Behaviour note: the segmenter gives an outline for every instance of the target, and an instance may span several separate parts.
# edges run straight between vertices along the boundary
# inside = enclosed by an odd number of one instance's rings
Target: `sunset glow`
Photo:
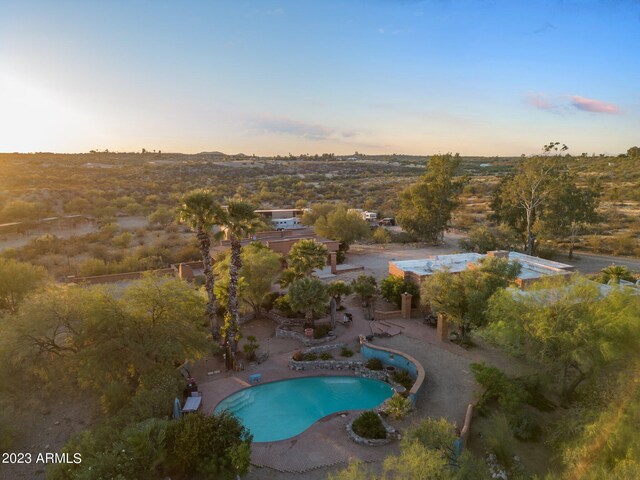
[[[389,1],[332,3],[283,1],[253,2],[106,2],[3,2],[0,6],[0,151],[86,151],[90,149],[133,150],[144,148],[189,152],[218,150],[228,153],[273,154],[362,151],[372,153],[458,151],[471,155],[517,155],[536,151],[550,138],[561,138],[576,152],[620,153],[636,142],[640,121],[640,95],[636,84],[640,72],[636,52],[640,50],[638,2],[555,2]]]

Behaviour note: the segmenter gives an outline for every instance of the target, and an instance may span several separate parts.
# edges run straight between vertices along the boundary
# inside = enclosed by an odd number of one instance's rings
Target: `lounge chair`
[[[182,408],[182,413],[192,413],[197,411],[201,408],[202,398],[200,392],[193,392],[191,396],[187,398],[183,407]]]

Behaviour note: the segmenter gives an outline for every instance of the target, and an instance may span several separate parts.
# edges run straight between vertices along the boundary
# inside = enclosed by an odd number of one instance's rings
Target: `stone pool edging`
[[[347,343],[340,343],[336,344],[333,344],[316,346],[307,348],[301,353],[321,353],[332,350],[347,347]]]
[[[399,438],[397,430],[386,422],[378,412],[375,412],[380,419],[387,433],[386,439],[368,439],[360,436],[353,431],[352,423],[359,417],[354,418],[347,423],[346,428],[347,433],[350,439],[359,445],[368,446],[383,446],[389,444],[393,438]]]
[[[396,356],[403,358],[415,367],[416,371],[416,377],[413,385],[407,394],[413,405],[415,408],[416,402],[416,397],[426,378],[425,370],[419,362],[413,357],[408,354],[386,347],[371,344],[366,340],[365,336],[360,335],[359,340],[361,347],[361,354],[367,358],[379,358],[372,355],[371,357],[367,357],[367,349],[382,352],[386,352],[392,359]]]
[[[393,381],[392,375],[387,369],[379,370],[371,370],[366,367],[366,362],[358,360],[321,360],[321,359],[309,361],[302,360],[298,361],[291,358],[289,360],[289,368],[296,371],[313,370],[353,370],[357,376],[379,380],[388,383],[397,391],[400,385]],[[423,367],[414,357],[399,351],[385,347],[374,345],[366,341],[364,337],[360,335],[360,345],[369,349],[381,351],[396,355],[410,362],[416,368],[416,378],[412,387],[405,395],[410,399],[414,408],[416,403],[416,397],[425,379],[425,372]],[[345,343],[340,343],[307,348],[301,353],[319,353],[343,347]],[[364,357],[367,355],[360,350]]]
[[[301,371],[309,369],[310,370],[355,370],[363,367],[363,362],[359,361],[335,360],[328,360],[298,361],[291,359],[289,361],[289,366],[292,370]]]

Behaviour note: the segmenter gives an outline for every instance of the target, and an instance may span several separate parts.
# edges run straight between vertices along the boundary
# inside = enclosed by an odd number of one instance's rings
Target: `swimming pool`
[[[368,409],[376,407],[393,394],[392,386],[380,381],[366,378],[342,376],[329,376],[327,377],[307,377],[273,382],[244,389],[224,399],[215,409],[216,414],[226,409],[233,413],[253,435],[254,442],[269,442],[287,439],[301,433],[322,417],[338,411]]]

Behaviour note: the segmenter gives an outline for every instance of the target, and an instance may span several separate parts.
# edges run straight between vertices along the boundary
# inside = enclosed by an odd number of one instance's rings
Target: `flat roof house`
[[[536,257],[517,252],[503,251],[491,251],[486,254],[470,253],[435,255],[423,259],[389,262],[389,273],[419,285],[423,279],[441,270],[448,269],[450,273],[457,273],[474,267],[482,258],[489,257],[505,258],[511,261],[517,261],[521,266],[521,273],[516,281],[522,288],[545,276],[560,275],[569,275],[575,270],[573,266]]]

